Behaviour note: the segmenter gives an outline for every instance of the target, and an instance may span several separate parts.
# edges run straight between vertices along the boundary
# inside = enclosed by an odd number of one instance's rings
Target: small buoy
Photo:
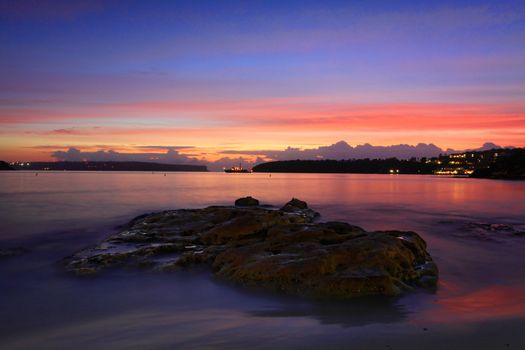
[[[35,176],[38,176],[38,173],[35,173]]]
[[[166,176],[166,173],[163,175]]]

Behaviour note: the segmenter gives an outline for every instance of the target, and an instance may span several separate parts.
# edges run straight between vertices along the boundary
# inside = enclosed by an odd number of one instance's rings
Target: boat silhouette
[[[224,172],[229,173],[250,173],[251,171],[242,167],[241,163],[239,163],[239,166],[234,166],[230,168],[226,168],[225,167]]]

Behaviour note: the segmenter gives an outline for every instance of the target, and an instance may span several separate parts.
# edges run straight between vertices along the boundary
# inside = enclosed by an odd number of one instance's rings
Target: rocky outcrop
[[[307,203],[301,200],[295,198],[291,198],[293,199],[286,204],[280,209],[287,212],[293,212],[299,210],[303,210],[308,209],[308,207]]]
[[[259,205],[259,201],[256,199],[250,196],[246,197],[240,198],[235,201],[235,206],[257,206]]]
[[[506,241],[512,238],[525,237],[525,224],[494,223],[478,222],[470,222],[462,226],[460,230],[455,230],[455,236],[463,238],[471,238],[483,241]]]
[[[317,223],[313,221],[319,214],[308,207],[306,203],[297,199],[293,199],[279,210],[260,206],[217,206],[200,209],[185,209],[168,211],[142,216],[132,220],[125,229],[111,236],[96,247],[84,250],[64,260],[66,269],[77,274],[94,274],[106,268],[117,266],[145,267],[156,270],[175,270],[199,264],[209,265],[218,276],[236,283],[295,294],[326,298],[347,298],[372,294],[395,295],[415,287],[434,288],[437,282],[438,271],[426,249],[426,245],[422,238],[414,232],[394,231],[368,232],[359,227],[341,222]]]

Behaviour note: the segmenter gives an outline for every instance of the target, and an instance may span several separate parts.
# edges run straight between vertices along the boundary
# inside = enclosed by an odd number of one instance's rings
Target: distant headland
[[[156,171],[165,172],[180,171],[203,172],[208,172],[207,166],[201,165],[171,164],[166,164],[146,162],[122,162],[110,161],[106,162],[96,161],[77,162],[67,161],[59,161],[57,162],[16,162],[12,163],[0,162],[0,170],[18,170],[61,171],[65,170],[70,171]]]
[[[16,170],[11,166],[10,165],[10,164],[4,161],[0,161],[0,170]]]
[[[268,162],[257,165],[253,168],[253,172],[294,173],[347,173],[370,174],[427,174],[502,179],[512,179],[525,180],[525,148],[515,148],[513,149],[494,149],[483,151],[475,151],[451,154],[430,158],[425,157],[402,160],[396,158],[380,159],[375,159],[321,160],[293,160]]]

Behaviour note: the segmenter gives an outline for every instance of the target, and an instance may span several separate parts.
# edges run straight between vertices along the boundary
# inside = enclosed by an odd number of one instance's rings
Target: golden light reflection
[[[490,286],[470,292],[438,298],[437,303],[439,308],[430,310],[421,315],[421,319],[440,323],[452,323],[468,321],[479,321],[506,318],[510,318],[522,316],[525,312],[525,294],[523,294],[523,286],[510,287],[508,286]]]

